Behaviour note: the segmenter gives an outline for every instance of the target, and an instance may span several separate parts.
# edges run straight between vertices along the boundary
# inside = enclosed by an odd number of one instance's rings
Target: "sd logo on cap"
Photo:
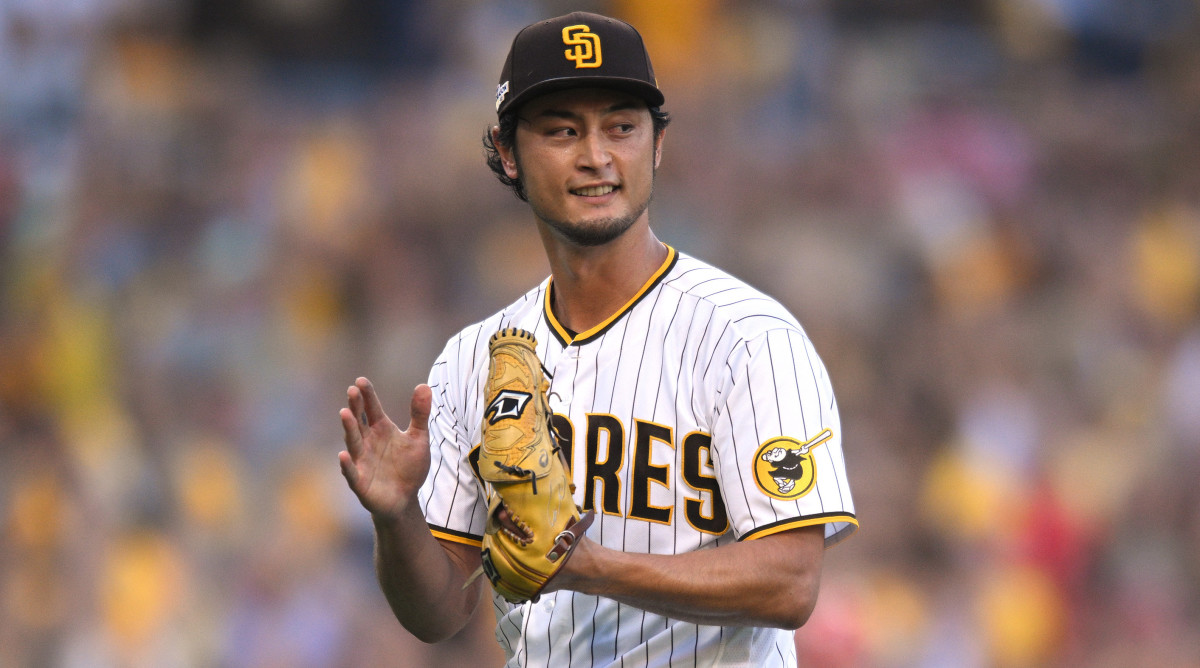
[[[514,39],[502,70],[496,94],[497,115],[502,116],[533,96],[572,87],[601,87],[622,90],[644,99],[650,107],[660,107],[665,99],[657,84],[649,57],[640,34],[629,24],[619,20],[587,12],[576,12],[530,25],[519,32]]]

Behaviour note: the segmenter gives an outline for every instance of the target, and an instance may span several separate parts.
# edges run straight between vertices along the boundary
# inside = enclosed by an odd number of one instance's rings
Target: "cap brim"
[[[664,103],[665,97],[659,89],[644,81],[632,78],[591,76],[592,77],[568,77],[544,80],[527,88],[517,96],[505,101],[497,111],[501,115],[540,95],[572,88],[604,88],[618,90],[629,93],[644,100],[651,107],[659,107]]]

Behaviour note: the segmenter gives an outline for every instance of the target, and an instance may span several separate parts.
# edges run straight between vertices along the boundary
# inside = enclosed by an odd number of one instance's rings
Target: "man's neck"
[[[634,297],[666,259],[668,250],[646,225],[638,225],[629,230],[619,238],[602,246],[582,247],[544,239],[553,278],[553,297],[551,305],[556,319],[565,327],[574,332],[585,332],[611,317]]]

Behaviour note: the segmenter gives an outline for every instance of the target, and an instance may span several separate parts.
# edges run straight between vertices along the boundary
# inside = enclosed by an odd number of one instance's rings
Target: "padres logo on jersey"
[[[783,500],[797,499],[809,493],[815,485],[816,473],[811,450],[833,437],[831,429],[825,429],[807,442],[801,443],[797,439],[786,437],[779,437],[768,440],[760,446],[755,455],[754,464],[755,480],[759,488],[769,496]]]
[[[562,33],[564,45],[574,47],[564,51],[566,59],[573,61],[576,68],[597,68],[601,66],[602,62],[600,39],[598,35],[591,32],[589,26],[581,24],[564,27]]]

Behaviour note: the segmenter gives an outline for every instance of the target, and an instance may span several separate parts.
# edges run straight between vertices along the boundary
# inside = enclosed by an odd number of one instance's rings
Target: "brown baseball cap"
[[[503,67],[496,95],[496,108],[498,117],[536,95],[573,87],[601,87],[622,90],[642,98],[653,108],[662,105],[665,99],[657,84],[652,65],[640,34],[626,22],[588,12],[575,12],[566,15],[532,24],[523,29],[515,36]]]

